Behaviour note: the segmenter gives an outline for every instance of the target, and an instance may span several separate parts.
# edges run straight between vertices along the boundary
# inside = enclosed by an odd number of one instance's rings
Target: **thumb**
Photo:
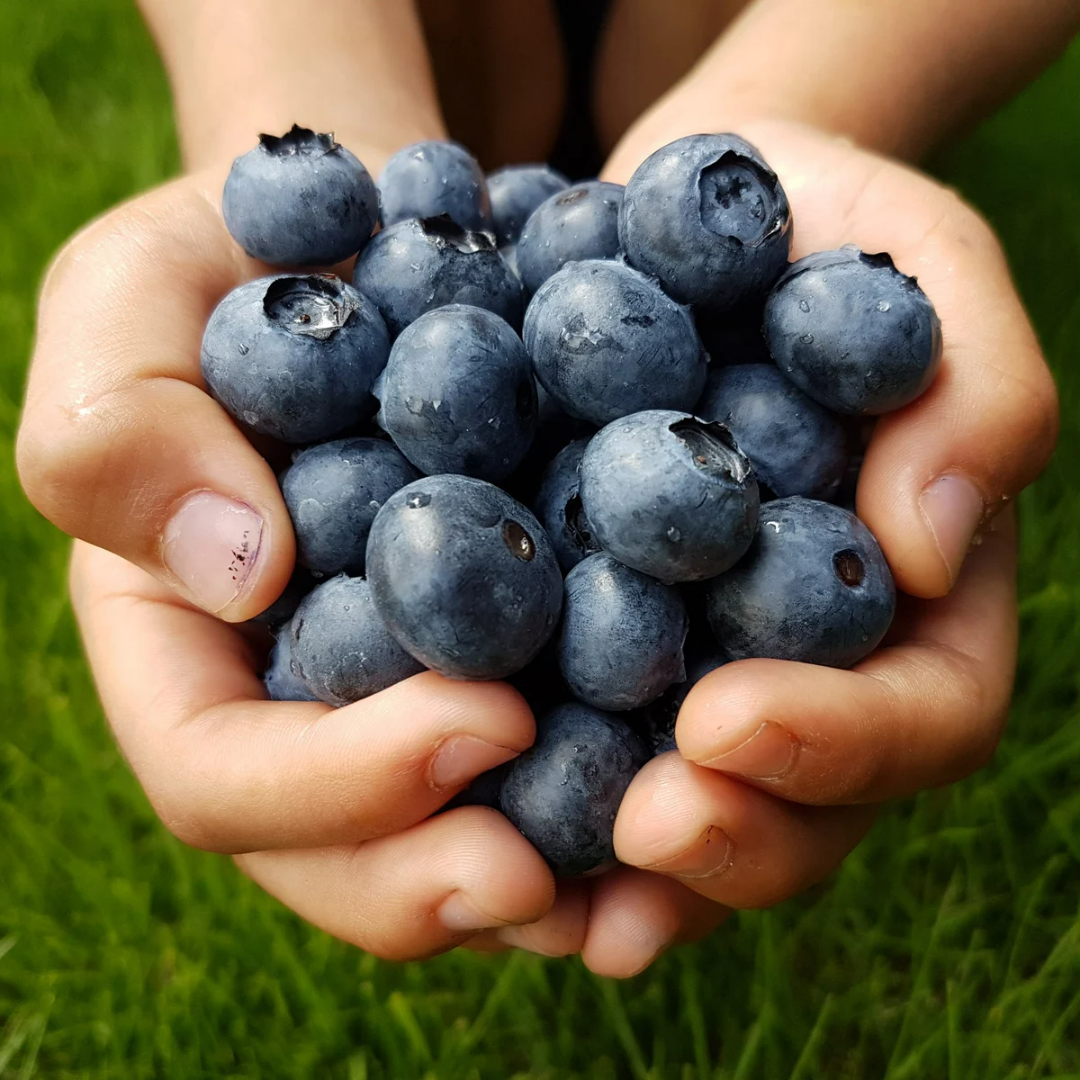
[[[260,269],[232,243],[217,210],[214,178],[178,180],[113,211],[73,239],[56,260],[43,289],[36,344],[17,449],[19,473],[30,500],[63,531],[130,560],[173,587],[189,601],[228,620],[243,621],[269,606],[284,588],[294,565],[294,543],[290,522],[272,470],[222,408],[203,391],[198,352],[205,322],[220,296]]]

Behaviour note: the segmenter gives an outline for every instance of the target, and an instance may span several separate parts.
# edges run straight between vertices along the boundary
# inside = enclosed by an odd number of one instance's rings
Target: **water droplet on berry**
[[[804,299],[799,301],[799,305],[800,310],[807,314],[810,310],[810,303]]]
[[[407,507],[414,509],[423,508],[429,505],[431,501],[431,496],[426,493],[417,493],[408,498],[406,503]]]

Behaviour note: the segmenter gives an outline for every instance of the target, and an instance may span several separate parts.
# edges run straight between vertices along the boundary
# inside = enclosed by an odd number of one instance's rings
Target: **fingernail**
[[[193,601],[212,614],[221,611],[240,595],[257,559],[263,526],[262,518],[247,505],[209,491],[200,491],[186,498],[166,525],[162,542],[162,554],[165,565],[186,587]]]
[[[479,930],[506,926],[506,921],[494,918],[480,910],[464,893],[457,891],[449,895],[436,910],[436,916],[441,924],[447,929],[455,932]]]
[[[939,477],[924,488],[919,498],[919,507],[932,534],[947,571],[950,587],[955,582],[985,513],[984,501],[981,493],[967,477],[959,473],[950,473]]]
[[[436,750],[429,769],[429,779],[431,786],[438,789],[455,787],[470,781],[479,775],[518,756],[518,752],[509,748],[490,743],[472,736],[453,736],[443,741]]]
[[[643,869],[695,879],[719,876],[731,866],[734,856],[734,845],[729,836],[717,826],[709,826],[688,846],[670,858],[651,863]]]
[[[783,778],[793,768],[800,749],[798,741],[784,728],[772,721],[766,721],[756,725],[748,734],[735,730],[726,742],[727,749],[721,748],[706,760],[698,760],[699,764],[726,772],[736,773],[750,779],[763,780],[777,780]]]

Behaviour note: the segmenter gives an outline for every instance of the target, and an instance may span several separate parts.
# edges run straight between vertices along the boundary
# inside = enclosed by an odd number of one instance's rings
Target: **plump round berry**
[[[362,163],[330,136],[295,125],[282,137],[261,134],[259,145],[234,161],[223,192],[223,214],[228,230],[248,255],[278,266],[330,266],[354,255],[365,246],[378,220],[379,202],[375,184]]]
[[[458,304],[429,311],[404,329],[392,347],[388,364],[375,389],[382,405],[378,420],[404,455],[424,474],[459,473],[493,481],[505,478],[519,465],[529,448],[537,427],[537,397],[531,362],[518,335],[502,318],[481,308]]]
[[[599,550],[592,528],[585,514],[579,493],[580,481],[579,467],[588,439],[581,438],[568,443],[550,462],[544,471],[534,505],[537,517],[550,539],[562,569],[567,573],[587,556]]]
[[[625,791],[650,754],[637,734],[620,718],[574,702],[560,706],[538,722],[535,745],[513,761],[501,787],[500,805],[504,814],[538,850],[558,877],[571,877],[598,871],[615,862],[613,839],[614,822]]]
[[[386,628],[373,603],[369,584],[364,578],[351,578],[341,575],[318,585],[302,602],[293,617],[290,628],[293,671],[321,701],[339,707],[363,699],[422,671],[424,666],[402,649]]]
[[[589,555],[568,574],[565,583],[564,611],[559,640],[560,671],[576,699],[594,707],[615,712],[643,707],[685,677],[683,646],[688,628],[687,611],[677,590],[622,564],[605,552]]]
[[[839,419],[805,394],[771,364],[739,364],[711,369],[704,393],[694,409],[696,417],[725,425],[750,461],[760,485],[764,485],[776,497],[800,495],[829,500],[837,494],[847,466],[847,435]]]
[[[368,540],[367,571],[377,609],[398,642],[428,667],[448,676],[469,679],[501,679],[520,670],[537,655],[555,630],[562,605],[563,581],[549,540],[531,512],[492,484],[470,477],[446,474],[417,481],[391,496],[377,515]]]
[[[521,284],[505,260],[499,254],[490,233],[463,230],[447,216],[405,220],[380,231],[362,253],[354,268],[353,285],[377,305],[393,338],[425,312],[453,303],[470,304],[496,313],[517,330],[521,325],[523,306]]]
[[[735,135],[698,134],[681,138],[652,153],[636,170],[627,184],[619,224],[621,246],[628,263],[659,279],[666,292],[681,302],[715,310],[729,310],[767,292],[786,265],[791,239],[791,216],[787,198],[776,176],[753,146]]]
[[[774,288],[765,305],[764,330],[767,345],[778,367],[811,397],[836,412],[852,415],[875,415],[896,410],[918,397],[929,387],[938,369],[942,350],[941,325],[932,304],[915,280],[897,270],[888,254],[867,254],[850,244],[838,250],[813,254],[792,264]]]
[[[357,437],[324,443],[302,451],[281,478],[282,493],[292,521],[296,538],[298,563],[321,576],[333,576],[343,572],[355,576],[364,572],[367,537],[376,513],[391,494],[419,477],[419,473],[394,446],[382,439]]]
[[[567,262],[591,259],[614,259],[619,253],[618,217],[623,197],[623,185],[599,181],[587,181],[552,195],[537,207],[529,217],[517,243],[517,267],[526,291],[532,294]]]
[[[210,317],[202,342],[201,367],[204,380],[215,398],[242,424],[259,433],[289,443],[303,444],[330,438],[356,422],[371,404],[370,391],[374,380],[386,364],[390,343],[385,324],[375,306],[363,295],[331,274],[313,276],[264,278],[245,283],[225,296]]]
[[[527,220],[534,210],[549,197],[569,187],[569,182],[565,176],[545,165],[536,164],[508,165],[487,175],[487,183],[491,201],[492,227],[500,248],[516,244]]]
[[[434,217],[445,213],[463,229],[478,230],[491,229],[491,207],[486,179],[478,163],[463,147],[454,142],[431,140],[416,143],[402,148],[389,159],[378,181],[384,227],[407,219]]]
[[[319,700],[303,680],[293,672],[291,665],[291,635],[287,625],[276,637],[275,644],[270,654],[263,681],[271,700],[280,701],[315,701]]]
[[[708,619],[719,644],[734,659],[768,657],[845,668],[857,663],[877,646],[891,624],[895,606],[895,587],[885,559],[873,535],[859,519],[839,506],[797,497],[763,504],[759,534],[745,557],[736,567],[709,584],[707,594]]]
[[[586,448],[580,467],[582,503],[601,548],[628,566],[668,583],[706,580],[727,570],[747,551],[756,529],[759,499],[758,488],[748,459],[742,454],[725,427],[672,411],[646,411],[614,421],[595,435]]]
[[[542,284],[527,308],[523,336],[540,382],[569,415],[601,425],[626,415],[649,409],[691,410],[704,388],[708,363],[688,310],[673,301],[641,273],[615,261],[590,260],[568,264]]]

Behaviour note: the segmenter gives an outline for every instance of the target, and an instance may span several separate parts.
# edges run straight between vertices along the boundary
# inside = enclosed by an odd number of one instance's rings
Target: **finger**
[[[221,407],[204,392],[199,361],[201,336],[211,311],[224,292],[265,269],[246,257],[228,235],[218,209],[221,176],[176,181],[115,210],[74,238],[55,260],[42,294],[35,351],[17,449],[20,476],[31,502],[64,531],[129,559],[200,606],[234,622],[266,609],[285,587],[295,554],[291,526],[271,469]]]
[[[303,918],[335,936],[385,959],[404,960],[429,956],[464,943],[481,930],[540,920],[554,901],[555,885],[547,866],[527,841],[497,811],[469,806],[435,817],[396,835],[356,845],[292,851],[257,852],[236,857],[237,863],[246,874]]]
[[[773,660],[742,661],[710,673],[689,693],[677,720],[676,737],[683,756],[697,763],[732,774],[787,799],[816,805],[876,801],[955,781],[987,762],[995,749],[1006,718],[1011,695],[1017,646],[1014,524],[1011,513],[999,518],[969,559],[952,594],[944,600],[913,603],[897,636],[902,643],[879,650],[851,671]]]
[[[903,272],[916,276],[940,316],[944,347],[941,369],[929,390],[912,404],[879,420],[863,464],[858,490],[858,511],[881,543],[900,589],[917,597],[941,597],[953,586],[979,527],[1039,474],[1049,459],[1059,427],[1056,390],[1032,328],[1013,285],[1001,247],[987,224],[952,192],[919,173],[793,124],[749,125],[747,132],[779,175],[790,198],[795,226],[793,258],[852,242],[869,252],[888,251]]]
[[[74,602],[103,703],[120,745],[159,815],[176,835],[192,846],[230,852],[355,842],[393,832],[424,819],[481,772],[515,756],[533,742],[535,722],[518,693],[504,683],[465,683],[425,673],[337,711],[318,703],[267,701],[251,648],[239,630],[181,602],[137,568],[102,550],[78,544],[72,572]]]
[[[624,798],[615,824],[615,848],[621,862],[670,876],[709,899],[733,908],[768,907],[800,892],[829,874],[864,835],[873,818],[870,807],[801,807],[689,762],[673,751],[655,758],[636,776]]]
[[[699,940],[720,925],[730,914],[728,909],[712,902],[674,879],[621,865],[594,880],[588,928],[581,957],[588,968],[599,976],[626,978],[639,974],[668,949],[677,944]]]
[[[467,947],[476,951],[493,952],[514,948],[549,957],[564,957],[580,952],[584,942],[588,924],[591,883],[583,880],[563,880],[556,883],[557,890],[555,900],[550,909],[537,921],[483,932],[469,941]]]

